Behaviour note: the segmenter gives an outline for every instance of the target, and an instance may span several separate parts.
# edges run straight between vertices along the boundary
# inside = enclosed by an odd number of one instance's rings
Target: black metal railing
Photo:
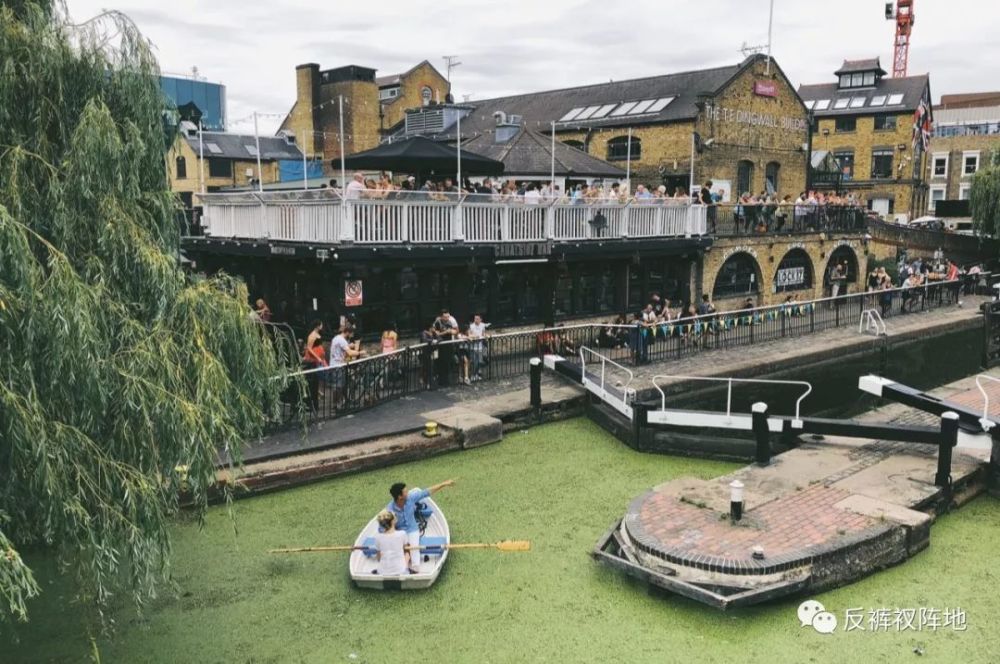
[[[841,206],[786,203],[771,204],[758,203],[756,204],[716,205],[708,210],[708,234],[719,236],[729,236],[771,234],[787,234],[821,232],[861,232],[866,229],[867,213],[864,208],[857,206]]]
[[[885,319],[957,304],[964,285],[962,281],[928,283],[921,286],[860,293],[804,302],[790,301],[779,305],[681,318],[647,325],[584,324],[493,335],[480,339],[465,339],[416,345],[338,366],[304,370],[292,375],[284,399],[284,424],[333,419],[422,391],[446,388],[479,381],[491,381],[528,376],[530,359],[556,353],[576,363],[582,347],[587,347],[616,362],[630,366],[675,360],[715,349],[749,346],[808,335],[830,329],[858,326],[864,311],[874,309]]]

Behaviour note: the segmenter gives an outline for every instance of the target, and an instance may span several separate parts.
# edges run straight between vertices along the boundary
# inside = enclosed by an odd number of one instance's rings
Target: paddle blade
[[[496,549],[507,552],[521,552],[530,551],[531,548],[530,541],[504,541],[496,543]]]

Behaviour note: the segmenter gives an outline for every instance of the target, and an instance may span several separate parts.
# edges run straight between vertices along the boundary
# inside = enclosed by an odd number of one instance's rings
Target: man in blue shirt
[[[407,532],[408,547],[419,547],[420,532],[415,512],[417,503],[443,488],[454,485],[454,480],[448,480],[432,486],[428,489],[415,488],[410,491],[404,483],[395,483],[390,488],[391,502],[385,508],[397,516],[395,528]],[[411,550],[410,567],[411,573],[419,573],[422,557],[418,548]]]

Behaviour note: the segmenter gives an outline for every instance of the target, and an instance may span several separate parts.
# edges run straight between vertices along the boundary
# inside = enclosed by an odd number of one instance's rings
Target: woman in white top
[[[376,558],[378,562],[377,574],[384,576],[400,576],[408,573],[409,554],[405,549],[407,542],[407,535],[405,531],[395,529],[396,516],[388,510],[384,510],[378,514],[377,519],[381,530],[375,536]]]

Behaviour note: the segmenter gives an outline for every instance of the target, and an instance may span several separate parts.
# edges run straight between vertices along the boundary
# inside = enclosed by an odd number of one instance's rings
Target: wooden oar
[[[454,549],[494,549],[506,552],[522,552],[529,551],[531,547],[530,541],[504,541],[493,543],[462,543],[443,545],[434,545],[418,547],[404,547],[409,550],[417,548],[422,550],[443,548]],[[338,545],[336,546],[326,546],[291,548],[271,549],[268,553],[276,554],[317,552],[334,552],[360,550],[366,548],[362,546]]]

